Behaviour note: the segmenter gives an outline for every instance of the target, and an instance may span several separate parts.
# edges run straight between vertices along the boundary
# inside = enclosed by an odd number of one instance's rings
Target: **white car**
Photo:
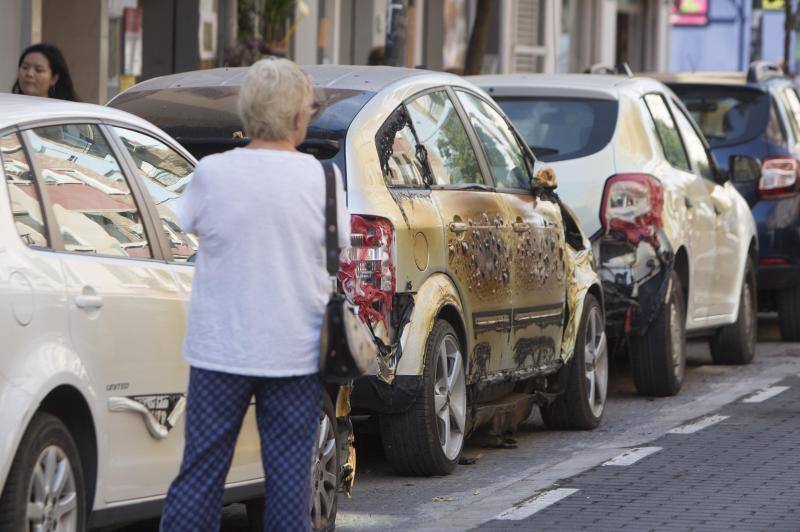
[[[178,471],[183,447],[183,418],[188,369],[180,356],[193,271],[188,259],[196,250],[198,240],[180,230],[171,207],[179,194],[168,187],[190,180],[195,162],[191,155],[160,130],[140,118],[111,108],[5,94],[0,97],[0,152],[5,179],[0,189],[0,444],[0,530],[80,530],[159,515],[168,486]],[[332,403],[328,394],[321,418],[315,477],[317,529],[330,526],[334,517],[339,470],[338,437]],[[227,482],[226,501],[248,501],[257,515],[263,491],[259,439],[251,407],[243,426]]]
[[[745,156],[732,156],[730,175],[719,170],[704,138],[684,106],[666,86],[651,79],[601,75],[514,75],[474,77],[470,79],[489,92],[510,118],[538,158],[554,167],[559,180],[559,196],[573,209],[593,243],[606,296],[607,332],[618,346],[628,342],[636,389],[646,395],[674,395],[681,387],[685,365],[685,335],[708,335],[715,363],[747,363],[754,357],[756,336],[756,290],[757,238],[749,207],[729,181],[756,180],[760,174],[758,162]]]

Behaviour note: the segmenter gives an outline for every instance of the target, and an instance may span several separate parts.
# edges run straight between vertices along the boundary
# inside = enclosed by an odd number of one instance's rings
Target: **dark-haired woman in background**
[[[18,77],[12,89],[12,93],[49,98],[53,98],[72,101],[79,101],[74,89],[72,80],[65,60],[59,49],[52,45],[41,43],[30,46],[21,54],[18,64]]]

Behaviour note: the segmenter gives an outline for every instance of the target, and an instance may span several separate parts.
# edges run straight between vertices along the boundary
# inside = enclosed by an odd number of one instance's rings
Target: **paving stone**
[[[692,434],[682,435],[668,434],[648,444],[663,449],[630,466],[600,466],[559,483],[581,491],[521,521],[489,522],[478,528],[490,530],[614,530],[627,529],[660,531],[685,530],[712,532],[719,530],[800,530],[800,379],[790,378],[780,384],[791,386],[788,390],[761,403],[731,403],[716,413],[730,417],[724,421]]]

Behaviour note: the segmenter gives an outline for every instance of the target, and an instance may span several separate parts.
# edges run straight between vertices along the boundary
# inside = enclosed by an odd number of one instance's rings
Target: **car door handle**
[[[469,225],[467,223],[461,222],[450,222],[449,227],[450,231],[456,233],[460,233],[464,232],[468,229]]]
[[[531,226],[527,223],[523,222],[517,222],[512,224],[512,226],[513,230],[517,233],[523,233],[529,230]]]
[[[103,300],[101,296],[95,295],[80,295],[75,297],[75,303],[76,307],[84,309],[97,309],[103,307]]]

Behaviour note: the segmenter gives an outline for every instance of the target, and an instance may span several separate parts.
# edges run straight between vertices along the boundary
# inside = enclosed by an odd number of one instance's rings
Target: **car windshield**
[[[618,103],[613,100],[582,98],[573,98],[527,97],[525,98],[496,98],[497,102],[511,120],[539,160],[550,162],[587,156],[597,152],[606,146],[612,138],[616,123]]]
[[[730,87],[672,84],[671,88],[682,100],[703,132],[712,148],[743,143],[753,139],[764,132],[768,124],[770,116],[770,100],[768,94],[761,90],[742,87]]]

